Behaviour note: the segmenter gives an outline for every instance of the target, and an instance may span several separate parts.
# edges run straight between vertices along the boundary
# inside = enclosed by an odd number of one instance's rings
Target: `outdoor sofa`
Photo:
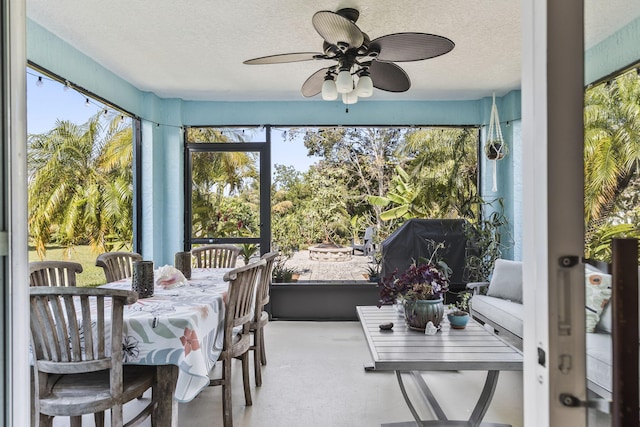
[[[522,262],[501,260],[496,261],[490,282],[469,283],[466,287],[474,292],[470,302],[471,315],[477,320],[491,327],[517,347],[522,349],[523,326],[522,284]],[[587,328],[586,347],[587,381],[588,389],[607,400],[611,400],[612,382],[612,318],[609,300],[611,295],[611,276],[586,263],[585,265],[585,276]],[[486,294],[482,294],[481,290],[486,287]]]

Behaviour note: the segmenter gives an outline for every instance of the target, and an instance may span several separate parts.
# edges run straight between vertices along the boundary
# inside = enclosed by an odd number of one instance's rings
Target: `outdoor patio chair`
[[[222,378],[210,379],[210,386],[223,385],[223,427],[232,427],[232,397],[231,388],[232,380],[231,363],[234,358],[240,358],[242,362],[243,380],[245,399],[245,404],[250,407],[252,404],[249,381],[249,349],[251,345],[248,327],[253,315],[252,313],[254,298],[254,293],[260,277],[264,272],[266,261],[262,260],[231,270],[225,274],[224,280],[229,281],[228,296],[225,313],[224,326],[223,348],[218,360],[222,362]]]
[[[76,287],[76,275],[82,272],[83,268],[81,264],[75,262],[63,261],[40,261],[29,263],[30,279],[30,286],[67,286]]]
[[[365,228],[365,232],[362,240],[362,244],[355,244],[355,242],[352,242],[352,254],[356,255],[355,254],[356,250],[363,252],[363,256],[368,256],[373,250],[373,239],[375,232],[375,228],[372,226]]]
[[[123,366],[122,338],[123,334],[123,306],[137,301],[137,295],[134,291],[81,287],[51,287],[39,286],[30,288],[30,325],[34,361],[33,370],[32,422],[36,425],[51,426],[55,416],[71,416],[71,426],[80,426],[82,414],[94,413],[96,425],[104,425],[104,411],[111,410],[111,426],[135,425],[152,413],[157,403],[153,400],[127,424],[123,424],[122,404],[139,397],[148,389],[156,385],[155,368],[137,365]]]
[[[98,255],[95,265],[103,268],[107,283],[114,282],[132,276],[133,261],[140,261],[143,259],[140,254],[132,252],[108,252]]]
[[[226,244],[214,244],[195,248],[194,247],[191,251],[196,260],[196,268],[235,268],[238,256],[240,252],[240,248],[234,245]]]
[[[272,272],[275,259],[278,255],[278,251],[273,251],[263,255],[261,259],[266,261],[265,269],[261,275],[256,292],[254,314],[253,318],[249,324],[249,330],[253,335],[253,344],[250,348],[254,353],[254,365],[256,386],[262,386],[261,366],[267,364],[264,340],[264,328],[269,320],[269,313],[263,310],[270,299],[270,287],[272,276]]]

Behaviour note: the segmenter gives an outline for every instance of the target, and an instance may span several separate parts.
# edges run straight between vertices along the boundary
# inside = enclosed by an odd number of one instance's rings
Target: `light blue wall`
[[[203,125],[320,125],[418,125],[426,124],[441,125],[478,125],[481,119],[481,104],[477,101],[426,102],[366,101],[349,106],[349,112],[345,113],[345,106],[341,102],[301,101],[291,102],[207,102],[185,101],[183,105],[183,124],[192,126]]]
[[[369,100],[350,106],[347,114],[344,104],[318,101],[274,102],[201,102],[159,98],[154,94],[141,91],[33,22],[27,21],[27,56],[30,61],[78,85],[141,118],[143,141],[143,225],[142,232],[143,256],[161,265],[173,262],[173,253],[183,248],[183,168],[182,125],[387,125],[482,125],[482,144],[489,124],[491,99],[440,102],[396,101],[377,101]],[[521,235],[521,179],[522,167],[520,125],[520,91],[514,91],[497,100],[503,134],[509,149],[509,155],[498,163],[498,192],[491,192],[491,166],[483,155],[480,167],[483,184],[481,194],[486,198],[503,197],[515,243],[512,252],[505,255],[519,260]],[[635,62],[640,56],[640,20],[636,20],[617,33],[587,52],[585,56],[586,82],[595,81]]]
[[[482,151],[480,163],[481,184],[480,195],[489,204],[487,214],[500,208],[499,199],[503,201],[504,213],[510,223],[503,231],[503,242],[513,241],[503,250],[503,257],[510,259],[520,259],[521,237],[521,225],[519,215],[521,215],[521,189],[516,188],[516,182],[521,181],[522,170],[520,150],[521,146],[521,136],[519,131],[521,122],[520,99],[520,91],[514,91],[501,98],[495,98],[500,121],[500,127],[507,149],[507,153],[503,159],[495,161],[489,160]],[[481,100],[482,105],[483,125],[481,132],[482,148],[486,144],[489,127],[492,103],[492,98],[485,98]],[[497,191],[492,190],[494,167],[497,175]]]
[[[640,60],[640,19],[636,19],[602,42],[588,50],[585,54],[585,84],[589,84],[595,82],[620,70],[632,66]]]

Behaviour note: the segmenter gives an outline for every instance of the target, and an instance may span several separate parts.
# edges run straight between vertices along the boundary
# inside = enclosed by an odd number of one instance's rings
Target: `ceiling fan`
[[[244,64],[255,65],[297,62],[313,60],[334,60],[336,64],[320,69],[309,77],[302,86],[302,94],[306,97],[313,97],[321,92],[324,100],[335,100],[341,93],[344,104],[350,104],[357,102],[358,97],[371,97],[374,88],[391,92],[403,92],[408,90],[411,85],[409,77],[403,69],[394,63],[423,60],[446,54],[454,48],[454,43],[448,38],[431,34],[410,32],[389,34],[371,40],[355,23],[359,16],[359,11],[352,8],[344,8],[336,12],[320,11],[313,15],[312,22],[314,28],[324,40],[322,52],[303,52],[279,54],[246,60]]]

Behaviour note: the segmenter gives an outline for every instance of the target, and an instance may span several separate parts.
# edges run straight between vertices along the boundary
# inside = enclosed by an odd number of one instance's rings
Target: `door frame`
[[[188,143],[186,131],[184,135],[184,247],[184,251],[190,251],[193,244],[234,243],[259,243],[261,255],[270,251],[271,245],[271,126],[264,126],[265,142],[197,143]],[[259,152],[259,164],[260,168],[259,181],[260,188],[259,195],[260,199],[259,214],[259,237],[243,237],[223,238],[213,237],[192,239],[192,154],[204,152]],[[251,128],[256,126],[244,126],[240,128]],[[227,129],[231,127],[215,127]]]

